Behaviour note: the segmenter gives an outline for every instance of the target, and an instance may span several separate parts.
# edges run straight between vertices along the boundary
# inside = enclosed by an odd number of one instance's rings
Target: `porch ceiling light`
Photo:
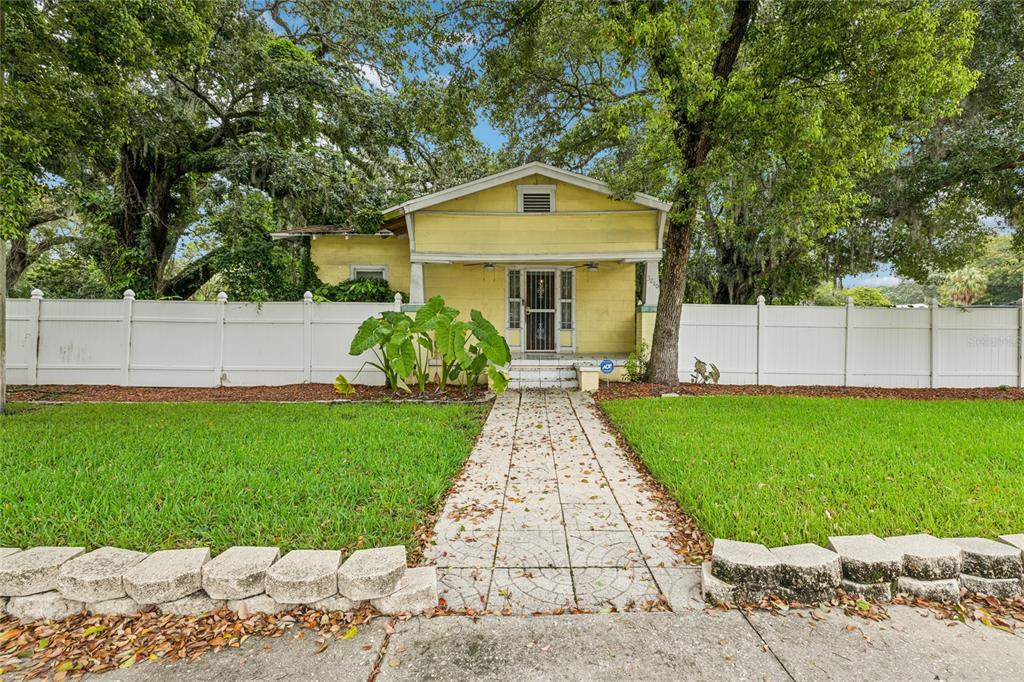
[[[598,270],[598,263],[596,262],[590,262],[586,264],[586,269],[591,272],[594,272]]]
[[[484,263],[483,266],[484,271],[491,272],[495,269],[495,263],[491,263],[487,262],[489,263]]]

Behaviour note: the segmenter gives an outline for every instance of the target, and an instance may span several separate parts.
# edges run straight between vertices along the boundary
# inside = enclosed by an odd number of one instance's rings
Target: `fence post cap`
[[[33,288],[30,293],[30,298],[33,300],[39,300],[43,299],[44,295],[43,291],[37,288]]]
[[[401,293],[397,292],[396,291],[394,298],[394,302],[399,305],[402,303],[402,298]]]
[[[132,289],[126,289],[123,294],[123,298],[126,300],[134,300],[136,295]]]
[[[757,302],[759,305],[763,305],[766,303],[766,299],[764,295],[762,294],[757,297]]]
[[[217,302],[223,303],[227,301],[228,299],[228,295],[224,292],[222,291],[217,294]]]
[[[304,292],[303,296],[303,300],[306,302],[312,302],[313,298],[313,296],[312,292],[308,290]]]

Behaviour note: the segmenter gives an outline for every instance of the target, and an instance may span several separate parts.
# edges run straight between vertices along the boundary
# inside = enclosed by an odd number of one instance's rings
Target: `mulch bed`
[[[218,387],[214,388],[154,387],[128,387],[112,385],[20,385],[8,387],[8,399],[13,402],[286,402],[332,401],[417,402],[479,402],[489,398],[486,386],[477,386],[468,396],[464,387],[454,386],[439,393],[434,385],[428,385],[423,393],[414,388],[411,394],[394,391],[385,387],[358,385],[354,394],[340,395],[331,384],[290,384],[278,386]]]
[[[602,382],[597,397],[601,399],[622,399],[658,397],[665,393],[676,393],[682,396],[745,395],[756,396],[842,397],[876,399],[941,400],[1024,400],[1024,389],[1012,387],[1004,388],[923,388],[919,389],[899,388],[816,386],[701,385],[681,383],[676,385],[641,383],[626,383]]]

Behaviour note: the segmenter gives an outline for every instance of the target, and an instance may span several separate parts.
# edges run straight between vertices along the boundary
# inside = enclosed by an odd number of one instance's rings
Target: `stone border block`
[[[887,542],[903,553],[902,576],[921,581],[958,580],[961,568],[961,552],[960,547],[952,543],[927,534],[915,534],[886,538]]]
[[[841,580],[841,563],[839,554],[810,543],[774,548],[769,551],[780,561],[779,572],[781,586],[789,591],[796,600],[803,602],[812,602],[832,599]]]
[[[340,551],[330,550],[293,550],[272,565],[266,573],[266,593],[279,603],[309,604],[337,594],[337,572],[341,556]]]
[[[39,620],[59,620],[80,613],[84,608],[84,603],[78,601],[65,599],[56,589],[44,592],[28,595],[13,596],[6,607],[9,615],[24,621]]]
[[[924,598],[933,601],[948,603],[958,602],[960,595],[960,581],[956,579],[923,580],[902,576],[897,579],[897,591],[903,593]]]
[[[701,566],[701,584],[702,594],[705,601],[712,604],[726,603],[731,604],[735,602],[735,590],[733,585],[715,577],[712,572],[712,566],[711,562],[704,562]]]
[[[362,602],[350,599],[339,594],[320,600],[309,605],[311,609],[330,612],[348,612],[356,610]]]
[[[390,595],[397,589],[399,582],[406,570],[406,549],[404,545],[360,550],[353,553],[337,571],[337,587],[340,594],[353,600],[374,599]]]
[[[86,608],[87,612],[92,615],[116,615],[121,616],[137,614],[153,610],[154,606],[146,604],[140,604],[132,598],[126,597],[117,598],[93,603],[87,603]]]
[[[890,601],[892,597],[892,592],[891,583],[887,582],[873,583],[859,583],[843,579],[841,585],[842,589],[850,596],[857,596],[869,599],[875,599],[881,601]]]
[[[84,547],[61,547],[41,546],[19,551],[12,552],[0,559],[0,596],[25,596],[56,590],[59,570],[63,564],[84,553]]]
[[[1019,534],[1006,534],[998,536],[999,541],[1017,548],[1019,550],[1021,550],[1024,555],[1024,533]]]
[[[1024,596],[1024,582],[1018,578],[988,578],[962,573],[960,577],[960,583],[962,587],[977,594],[994,596],[1000,598],[1008,598]]]
[[[103,547],[73,559],[62,565],[59,570],[56,584],[57,588],[66,598],[89,603],[100,602],[118,599],[126,596],[123,581],[124,574],[147,557],[145,553],[111,547]]]
[[[226,608],[234,612],[241,617],[246,617],[257,614],[273,615],[282,612],[298,608],[301,604],[281,603],[266,594],[260,594],[240,600],[229,600],[226,604]]]
[[[829,537],[829,548],[840,555],[844,579],[861,584],[890,583],[898,577],[902,568],[903,554],[897,549],[874,534]]]
[[[737,585],[755,585],[769,587],[778,586],[779,580],[780,560],[762,544],[722,539],[714,539],[711,563],[711,574],[720,580]]]
[[[280,557],[280,549],[275,547],[260,547],[236,546],[228,549],[203,566],[202,579],[203,590],[212,598],[226,600],[241,600],[264,592],[266,572]]]
[[[381,612],[387,614],[418,614],[438,606],[438,589],[436,568],[432,566],[406,569],[397,584],[396,590],[390,595],[371,600],[371,604]]]
[[[948,538],[950,542],[960,547],[962,559],[961,572],[973,576],[996,579],[1021,579],[1024,575],[1024,566],[1020,550],[1004,543],[980,537],[963,537],[959,538]]]
[[[140,603],[157,604],[172,602],[187,596],[200,589],[203,565],[211,558],[209,548],[194,548],[196,549],[164,550],[154,553],[126,572],[123,577],[124,586],[128,595]]]
[[[201,589],[189,595],[171,602],[159,604],[156,608],[163,614],[186,616],[199,616],[225,607],[225,601],[211,598]]]

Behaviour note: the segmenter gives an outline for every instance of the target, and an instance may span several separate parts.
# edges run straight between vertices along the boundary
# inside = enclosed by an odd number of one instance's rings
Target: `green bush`
[[[395,293],[386,280],[367,278],[357,278],[347,280],[335,285],[323,284],[313,291],[314,300],[320,302],[393,302]],[[403,295],[403,300],[407,300],[407,296]]]
[[[641,382],[645,380],[647,365],[649,358],[649,348],[645,341],[641,341],[637,346],[635,350],[629,354],[624,364],[624,371],[627,382]]]
[[[893,303],[877,288],[861,286],[850,289],[838,289],[826,284],[819,287],[815,292],[813,304],[824,306],[845,306],[847,297],[853,298],[854,305],[868,307],[892,307]]]

